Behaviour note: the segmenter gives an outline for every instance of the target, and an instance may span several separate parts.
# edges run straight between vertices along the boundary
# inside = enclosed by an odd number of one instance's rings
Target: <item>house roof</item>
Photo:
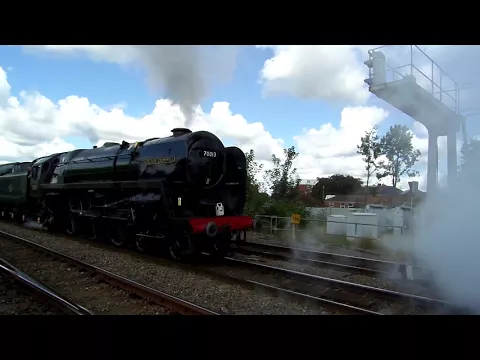
[[[402,190],[399,189],[392,186],[382,185],[381,185],[377,187],[376,192],[378,196],[397,196],[401,194],[402,194]]]
[[[365,195],[335,195],[330,198],[325,200],[331,201],[335,201],[352,202],[364,202],[365,200]]]
[[[384,185],[379,185],[376,189],[376,196],[372,197],[394,198],[398,198],[399,201],[410,201],[410,194],[411,194],[409,190],[403,191],[399,189],[392,186]],[[365,191],[363,188],[357,192],[353,194],[347,195],[327,195],[325,199],[327,201],[355,202],[365,202]],[[417,199],[422,199],[427,193],[419,190],[415,192],[415,196],[419,198]],[[371,198],[371,196],[368,197]]]

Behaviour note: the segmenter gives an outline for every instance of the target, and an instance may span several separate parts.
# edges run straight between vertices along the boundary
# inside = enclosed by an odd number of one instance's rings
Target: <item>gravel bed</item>
[[[399,281],[371,277],[364,275],[350,273],[346,271],[342,271],[319,267],[306,264],[301,264],[280,260],[271,259],[256,255],[247,255],[235,253],[234,257],[239,259],[259,262],[264,264],[319,276],[337,279],[361,284],[369,286],[401,292],[404,292],[427,297],[434,297],[436,296],[432,290],[417,284]]]
[[[47,233],[0,221],[0,230],[5,231],[30,240],[47,247],[117,274],[158,290],[165,292],[222,314],[305,314],[328,315],[332,313],[320,307],[313,307],[251,290],[242,286],[222,282],[209,276],[176,266],[155,262],[130,253],[120,252],[114,248],[99,247],[94,244],[76,240],[69,237]]]
[[[11,282],[9,278],[0,274],[0,316],[3,315],[62,315],[63,313],[56,309],[49,306],[18,288]]]
[[[279,236],[257,232],[249,232],[247,236],[247,242],[249,241],[272,245],[276,245],[300,248],[304,249],[336,253],[344,255],[354,256],[374,259],[391,260],[391,257],[374,251],[351,248],[333,245],[323,244],[316,242],[294,242],[287,238],[283,238]]]
[[[105,282],[101,279],[64,262],[51,258],[29,247],[0,237],[0,244],[4,253],[3,257],[15,266],[55,291],[60,295],[86,308],[95,314],[108,315],[164,315],[169,313],[167,309],[156,304],[149,302]]]

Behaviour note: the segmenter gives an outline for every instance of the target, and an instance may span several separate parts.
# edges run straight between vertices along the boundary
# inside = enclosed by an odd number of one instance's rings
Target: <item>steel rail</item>
[[[340,263],[327,261],[317,260],[309,258],[293,256],[289,254],[284,253],[251,249],[241,247],[235,250],[237,253],[249,256],[258,256],[271,259],[306,265],[322,268],[328,268],[340,271],[349,271],[347,272],[374,277],[382,277],[385,273],[378,270],[368,268],[364,268]]]
[[[100,277],[105,281],[122,289],[128,292],[133,293],[140,297],[151,301],[157,304],[171,309],[183,315],[218,315],[217,313],[166,293],[141,284],[108,271],[48,248],[27,239],[2,231],[0,231],[0,236],[35,249],[60,260]]]
[[[223,260],[228,264],[246,267],[292,277],[296,280],[309,283],[313,283],[329,287],[334,287],[348,291],[352,291],[359,294],[363,294],[367,293],[376,298],[381,298],[390,301],[403,301],[412,303],[424,309],[442,309],[446,310],[450,313],[460,313],[465,310],[443,300],[432,298],[385,289],[370,286],[321,276],[309,274],[287,269],[263,264],[256,262],[242,260],[224,256]]]
[[[218,279],[220,281],[244,287],[256,291],[260,291],[266,294],[291,300],[296,302],[313,306],[324,306],[350,314],[375,315],[383,315],[383,314],[359,307],[325,298],[309,295],[284,288],[246,279],[236,276],[228,275],[219,271],[209,268],[209,264],[203,264],[174,261],[144,253],[140,253],[126,248],[114,248],[108,245],[100,243],[93,243],[93,246],[104,249],[108,249],[139,257],[145,260],[170,266],[181,267],[190,271],[203,274],[210,277]],[[72,237],[76,241],[92,244],[91,242],[79,237]],[[28,242],[42,247],[42,246],[24,238]],[[9,236],[16,236],[0,231],[0,236],[5,233]]]
[[[306,264],[314,266],[335,268],[336,269],[373,277],[379,277],[384,278],[396,272],[400,273],[403,280],[419,282],[425,282],[429,280],[425,269],[417,266],[411,266],[412,280],[407,275],[407,268],[411,265],[395,262],[382,260],[315,250],[288,247],[277,245],[272,245],[253,242],[246,242],[238,248],[239,253],[249,253],[253,255],[257,253],[262,256]],[[265,250],[265,252],[259,251],[257,249]]]
[[[127,249],[114,248],[116,251],[128,253],[156,262],[160,262],[176,266],[181,266],[195,272],[204,273],[205,275],[217,278],[221,281],[232,283],[252,289],[261,291],[272,295],[291,299],[298,302],[333,307],[337,309],[342,309],[348,313],[357,314],[384,315],[382,313],[340,301],[330,296],[313,296],[303,292],[295,291],[282,287],[241,278],[237,276],[228,275],[215,270],[202,263],[201,265],[169,260]],[[226,257],[225,261],[236,266],[241,265],[246,267],[249,262],[243,262],[240,260]],[[267,267],[276,271],[290,271],[285,269],[272,267],[265,265],[264,271]],[[110,246],[98,243],[93,244],[102,248],[113,248]],[[86,241],[84,238],[74,237],[76,241]],[[263,264],[251,263],[258,269]],[[304,275],[308,276],[308,274],[298,273],[298,276]],[[335,281],[335,279],[324,278],[326,281],[331,280]],[[292,249],[285,247],[279,247],[285,249]],[[356,285],[354,282],[350,284]],[[0,230],[0,237],[2,233]],[[42,245],[34,244],[38,246]],[[259,245],[264,246],[264,244]]]
[[[291,300],[315,306],[326,306],[331,308],[340,309],[350,314],[363,315],[383,315],[382,313],[334,300],[324,297],[315,296],[281,287],[272,285],[257,281],[251,280],[236,276],[225,274],[217,270],[213,270],[206,265],[202,265],[196,264],[195,266],[166,260],[167,261],[180,265],[193,271],[200,272],[226,282],[235,284],[278,297],[291,299]],[[207,258],[211,258],[211,254],[203,253],[201,254]]]
[[[2,274],[7,276],[15,282],[26,288],[28,292],[43,298],[47,302],[66,314],[81,315],[94,315],[91,311],[79,305],[60,295],[48,287],[12,265],[5,260],[0,258],[0,271]]]

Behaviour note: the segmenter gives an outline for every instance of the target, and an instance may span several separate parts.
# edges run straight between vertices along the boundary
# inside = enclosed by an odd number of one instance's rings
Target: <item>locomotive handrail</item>
[[[90,159],[73,160],[66,162],[62,163],[62,165],[65,164],[65,165],[72,164],[78,164],[86,162],[95,162],[98,160],[105,159],[112,160],[116,157],[114,156],[101,156],[103,157],[89,158]]]

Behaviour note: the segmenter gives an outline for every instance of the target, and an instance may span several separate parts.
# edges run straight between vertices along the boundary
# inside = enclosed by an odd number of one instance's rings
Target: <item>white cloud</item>
[[[70,136],[83,137],[90,140],[91,144],[102,144],[106,141],[132,141],[141,140],[155,136],[169,136],[171,128],[185,125],[185,118],[179,107],[164,99],[158,100],[150,113],[140,118],[129,117],[120,106],[106,109],[91,103],[88,99],[72,95],[60,100],[56,103],[39,93],[22,91],[18,97],[12,96],[7,92],[4,93],[5,106],[0,106],[0,162],[19,160],[28,160],[51,153],[73,150],[73,145],[63,140]],[[364,164],[356,153],[356,146],[364,132],[371,127],[382,122],[389,115],[385,110],[377,107],[347,107],[342,111],[340,125],[337,129],[330,123],[321,125],[319,129],[304,129],[302,134],[294,137],[295,144],[301,155],[296,162],[301,178],[314,178],[335,173],[347,173],[362,177]],[[268,168],[272,152],[281,157],[284,144],[282,139],[273,138],[260,122],[250,123],[240,114],[233,114],[228,102],[215,102],[209,112],[205,112],[199,107],[195,108],[192,130],[208,130],[216,134],[227,144],[234,144],[245,150],[254,149],[260,162]],[[10,89],[6,75],[0,67],[0,89]],[[425,139],[415,139],[423,151]]]
[[[362,62],[368,58],[368,50],[377,47],[373,45],[358,46],[288,45],[258,45],[257,48],[273,50],[273,55],[266,60],[260,74],[260,81],[264,86],[265,95],[286,94],[305,99],[331,100],[349,104],[365,105],[369,97],[367,88],[363,81],[367,76],[367,68]],[[363,129],[371,126],[368,120],[347,124],[348,113],[344,110],[342,117],[342,123],[338,129],[329,124],[323,125],[318,129],[305,130],[296,139],[301,154],[298,164],[299,170],[305,177],[314,178],[316,173],[330,174],[341,168],[353,174],[363,174],[363,165],[355,153],[355,147],[364,131],[357,130],[357,135],[353,129],[357,126]],[[417,82],[427,90],[432,91],[432,78],[438,86],[441,82],[444,90],[453,88],[453,83],[444,75],[440,81],[440,72],[436,66],[432,67],[431,61],[414,46],[412,53],[409,46],[393,46],[382,48],[389,65],[404,75],[412,73],[417,78]],[[421,45],[420,48],[430,56],[449,74],[456,80],[464,83],[466,74],[470,74],[470,78],[477,79],[479,73],[473,66],[480,53],[480,47]],[[416,167],[421,171],[421,187],[425,188],[426,170],[428,146],[428,137],[426,129],[419,123],[412,121],[413,145],[421,151],[422,155]],[[438,141],[439,149],[439,178],[444,179],[446,170],[446,137],[440,137]],[[372,118],[373,114],[366,106],[362,112],[365,118]],[[464,99],[462,108],[466,106],[474,91],[470,90]],[[454,107],[444,93],[443,100],[446,105]],[[387,80],[393,80],[393,71],[388,71]],[[408,178],[401,182],[401,186],[406,186]],[[408,66],[412,59],[416,68]],[[428,79],[423,76],[420,71],[426,75]],[[462,147],[459,141],[458,148]]]
[[[148,72],[147,81],[149,86],[155,91],[162,90],[165,96],[180,106],[187,119],[187,124],[191,125],[194,109],[207,95],[212,85],[216,82],[229,80],[236,65],[236,58],[238,51],[238,46],[215,45],[211,46],[187,45],[37,45],[26,47],[27,51],[37,51],[60,55],[85,55],[95,61],[102,61],[114,63],[126,66],[140,67]]]
[[[28,51],[45,51],[54,54],[65,55],[80,54],[89,56],[92,60],[99,61],[113,62],[119,64],[128,64],[137,60],[141,56],[134,45],[30,45],[24,47]]]
[[[363,81],[367,76],[367,68],[362,62],[368,58],[367,51],[379,45],[342,45],[338,46],[316,45],[256,45],[260,49],[271,49],[274,55],[266,61],[260,72],[260,78],[266,95],[286,93],[305,99],[320,99],[336,101],[352,105],[362,105],[368,100],[369,94]],[[167,51],[168,46],[109,45],[35,45],[24,47],[29,51],[62,55],[84,55],[95,61],[104,61],[123,65],[140,65],[148,71],[154,85],[165,84],[165,67],[169,62],[158,61]],[[460,83],[464,89],[468,83],[469,89],[462,91],[462,109],[475,107],[478,90],[479,73],[476,68],[477,60],[480,55],[480,46],[418,45],[452,77]],[[235,66],[238,47],[232,46],[204,46],[201,53],[191,57],[180,56],[183,58],[197,58],[198,68],[202,74],[200,82],[194,75],[190,77],[190,85],[200,84],[200,87],[186,97],[202,97],[209,87],[211,79],[224,80],[229,78]],[[389,65],[396,68],[399,73],[405,74],[413,72],[419,84],[431,91],[431,84],[419,70],[438,84],[442,83],[444,90],[450,90],[454,86],[445,75],[440,79],[440,74],[435,65],[432,75],[431,62],[415,47],[411,57],[409,46],[390,45],[380,50],[385,53]],[[453,105],[446,95],[442,97],[448,106]],[[420,70],[407,66],[412,58],[415,66]],[[181,55],[188,49],[180,49],[177,55]],[[173,61],[179,57],[170,57]],[[176,45],[174,49],[182,48]]]
[[[368,75],[367,67],[363,63],[368,57],[368,50],[378,47],[377,45],[257,45],[258,49],[268,49],[273,51],[273,56],[266,60],[260,72],[260,81],[264,86],[265,95],[287,94],[306,99],[318,99],[336,101],[352,105],[363,105],[369,98],[367,87],[363,81]],[[418,45],[424,54],[418,48],[402,45],[389,45],[380,50],[385,54],[388,67],[396,69],[387,71],[387,81],[400,79],[400,75],[414,74],[417,83],[428,91],[432,92],[432,79],[434,82],[433,89],[438,98],[440,84],[443,91],[450,90],[449,94],[443,92],[442,101],[449,107],[454,107],[454,102],[448,95],[453,96],[454,80],[463,88],[461,96],[461,109],[476,107],[480,77],[476,64],[480,54],[480,46]],[[432,68],[432,62],[424,53],[436,62]],[[441,77],[438,64],[444,72]],[[409,66],[413,60],[414,67]]]
[[[1,106],[5,105],[8,99],[10,92],[11,88],[7,80],[7,74],[1,67],[0,69],[0,106]]]
[[[367,88],[363,81],[366,77],[365,67],[360,57],[359,48],[364,51],[364,47],[345,45],[334,46],[316,45],[263,45],[258,48],[269,48],[273,50],[274,56],[266,61],[260,74],[260,79],[264,86],[264,90],[267,95],[286,93],[305,99],[323,99],[356,104],[362,104],[366,102],[369,96]]]
[[[75,147],[71,144],[69,144],[63,140],[58,138],[55,138],[48,142],[39,142],[34,145],[27,146],[23,146],[8,140],[3,135],[0,139],[0,164],[18,160],[19,161],[26,161],[33,160],[34,158],[52,154],[58,152],[75,150]]]
[[[360,176],[364,174],[364,165],[356,152],[356,146],[364,132],[373,125],[381,123],[388,114],[383,109],[364,106],[369,96],[363,80],[366,76],[366,68],[363,62],[367,57],[367,50],[376,46],[290,46],[264,45],[259,47],[273,49],[273,56],[266,61],[260,74],[266,94],[288,93],[301,98],[334,100],[341,103],[364,105],[355,107],[347,107],[342,111],[340,127],[336,128],[330,124],[319,125],[319,129],[304,129],[302,133],[294,138],[295,144],[301,154],[296,164],[302,178],[314,178],[340,172]],[[156,136],[167,136],[171,128],[185,124],[185,118],[181,111],[168,100],[158,100],[150,113],[140,118],[129,117],[124,111],[124,105],[104,108],[92,103],[87,99],[72,95],[55,103],[38,93],[21,92],[19,98],[9,96],[10,86],[0,70],[0,126],[3,138],[8,140],[12,150],[0,152],[0,162],[4,153],[14,157],[41,153],[47,144],[54,149],[69,149],[70,145],[61,140],[69,136],[87,137],[93,145],[105,141],[136,140]],[[273,138],[261,123],[249,123],[241,114],[232,114],[228,102],[215,102],[209,112],[196,107],[192,115],[192,130],[203,129],[214,132],[228,144],[235,144],[246,150],[252,148],[256,150],[258,158],[268,167],[271,154],[282,155],[283,140]],[[157,70],[152,64],[151,52],[134,45],[117,46],[109,45],[46,45],[26,48],[32,51],[40,51],[65,56],[77,54],[86,56],[95,61],[106,61],[124,66],[140,64],[152,74]],[[215,47],[216,55],[206,69],[202,63],[201,70],[218,68],[222,78],[234,68],[236,52],[227,47]],[[423,152],[417,168],[422,169],[421,185],[424,189],[424,168],[427,157],[427,140],[425,130],[417,123],[413,123],[414,145]],[[441,138],[439,142],[441,163],[445,140]],[[399,59],[405,53],[397,51],[394,56]],[[409,178],[401,183],[404,188]],[[160,76],[160,84],[164,79]],[[436,51],[440,48],[431,48]]]
[[[64,139],[70,136],[85,137],[92,145],[109,141],[134,141],[154,137],[169,136],[172,128],[185,126],[185,117],[178,107],[165,99],[158,100],[150,113],[140,118],[129,117],[121,108],[114,107],[107,110],[91,102],[86,98],[73,95],[65,97],[56,103],[39,93],[22,91],[18,97],[9,95],[10,86],[5,72],[0,66],[0,89],[4,89],[3,96],[5,106],[0,106],[0,161],[28,160],[56,152],[72,150],[74,145],[67,143]],[[261,123],[249,123],[241,114],[232,114],[228,102],[215,102],[209,112],[205,112],[198,106],[195,111],[192,130],[208,130],[218,135],[225,143],[237,145],[245,150],[254,149],[260,160],[268,160],[272,154],[281,152],[283,140],[273,138]]]

